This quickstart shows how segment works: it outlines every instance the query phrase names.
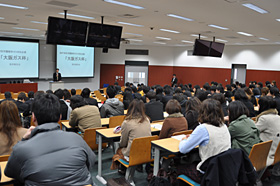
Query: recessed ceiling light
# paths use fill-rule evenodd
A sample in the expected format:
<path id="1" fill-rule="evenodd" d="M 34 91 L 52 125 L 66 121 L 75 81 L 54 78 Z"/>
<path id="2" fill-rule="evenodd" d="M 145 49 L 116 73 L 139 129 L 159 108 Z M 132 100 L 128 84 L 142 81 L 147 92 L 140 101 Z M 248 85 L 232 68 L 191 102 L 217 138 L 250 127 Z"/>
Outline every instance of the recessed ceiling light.
<path id="1" fill-rule="evenodd" d="M 258 38 L 262 40 L 268 41 L 269 39 L 261 37 Z"/>
<path id="2" fill-rule="evenodd" d="M 162 31 L 174 33 L 180 33 L 180 32 L 172 30 L 164 29 L 159 29 Z"/>
<path id="3" fill-rule="evenodd" d="M 167 14 L 167 16 L 180 19 L 188 21 L 195 21 L 192 19 L 188 18 L 177 15 L 173 14 Z"/>
<path id="4" fill-rule="evenodd" d="M 239 34 L 247 36 L 253 36 L 253 35 L 248 33 L 242 32 L 236 32 Z"/>
<path id="5" fill-rule="evenodd" d="M 275 44 L 280 44 L 280 42 L 275 42 Z"/>
<path id="6" fill-rule="evenodd" d="M 66 15 L 69 16 L 82 18 L 89 19 L 96 19 L 94 17 L 90 17 L 76 14 L 72 14 L 68 13 Z M 60 15 L 64 15 L 66 14 L 64 13 L 59 13 Z"/>
<path id="7" fill-rule="evenodd" d="M 14 35 L 12 34 L 21 35 L 25 35 L 23 33 L 19 33 L 11 32 L 6 32 L 2 31 L 4 32 L 1 31 L 0 33 L 5 34 L 10 34 Z"/>
<path id="8" fill-rule="evenodd" d="M 167 43 L 159 42 L 155 42 L 153 43 L 159 44 L 163 44 L 163 45 Z"/>
<path id="9" fill-rule="evenodd" d="M 229 28 L 227 28 L 215 25 L 211 24 L 207 26 L 211 27 L 224 30 L 229 30 Z"/>
<path id="10" fill-rule="evenodd" d="M 229 42 L 227 40 L 219 39 L 215 39 L 215 41 L 225 42 Z"/>
<path id="11" fill-rule="evenodd" d="M 199 37 L 199 35 L 197 34 L 191 34 L 191 36 L 195 37 Z M 206 38 L 208 37 L 204 36 L 200 35 L 200 38 Z"/>
<path id="12" fill-rule="evenodd" d="M 124 6 L 136 9 L 146 9 L 143 7 L 131 4 L 118 1 L 112 0 L 103 0 L 106 2 L 115 4 Z"/>
<path id="13" fill-rule="evenodd" d="M 193 43 L 195 42 L 185 40 L 181 40 L 181 42 L 188 43 Z"/>
<path id="14" fill-rule="evenodd" d="M 38 29 L 27 28 L 15 27 L 11 27 L 14 29 L 26 30 L 33 31 L 41 31 Z"/>
<path id="15" fill-rule="evenodd" d="M 0 17 L 0 19 L 6 19 L 4 17 Z"/>
<path id="16" fill-rule="evenodd" d="M 38 24 L 49 24 L 45 22 L 32 21 L 30 21 L 30 22 Z"/>
<path id="17" fill-rule="evenodd" d="M 280 19 L 275 19 L 279 22 L 280 22 Z"/>
<path id="18" fill-rule="evenodd" d="M 143 40 L 132 39 L 128 39 L 126 40 L 133 41 L 142 42 Z"/>
<path id="19" fill-rule="evenodd" d="M 235 43 L 235 45 L 245 45 L 242 43 Z"/>
<path id="20" fill-rule="evenodd" d="M 118 22 L 116 23 L 123 24 L 132 26 L 143 27 L 145 27 L 143 25 L 139 25 L 130 23 L 122 22 Z"/>
<path id="21" fill-rule="evenodd" d="M 170 38 L 160 37 L 156 37 L 157 39 L 170 40 L 172 39 Z"/>
<path id="22" fill-rule="evenodd" d="M 141 34 L 129 33 L 125 33 L 123 34 L 131 35 L 140 36 L 144 36 Z"/>
<path id="23" fill-rule="evenodd" d="M 244 3 L 246 4 L 241 4 L 244 6 L 250 9 L 260 13 L 263 14 L 267 13 L 269 12 L 257 6 L 250 3 Z"/>
<path id="24" fill-rule="evenodd" d="M 13 5 L 0 3 L 0 6 L 12 8 L 21 9 L 28 9 L 28 7 L 25 7 Z"/>

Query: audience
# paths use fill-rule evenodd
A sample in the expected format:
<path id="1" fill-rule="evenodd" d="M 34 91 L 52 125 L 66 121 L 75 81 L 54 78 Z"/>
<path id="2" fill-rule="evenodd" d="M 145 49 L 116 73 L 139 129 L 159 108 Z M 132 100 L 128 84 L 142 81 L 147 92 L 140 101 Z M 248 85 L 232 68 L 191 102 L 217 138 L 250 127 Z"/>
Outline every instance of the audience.
<path id="1" fill-rule="evenodd" d="M 226 103 L 225 96 L 221 93 L 217 93 L 213 95 L 212 98 L 220 102 L 221 104 L 222 109 L 224 116 L 228 116 L 228 107 Z"/>
<path id="2" fill-rule="evenodd" d="M 1 100 L 0 103 L 0 104 L 5 101 L 6 101 L 6 100 L 15 102 L 15 101 L 12 97 L 12 96 L 11 92 L 7 91 L 4 93 L 5 99 Z"/>
<path id="3" fill-rule="evenodd" d="M 186 101 L 186 110 L 185 117 L 187 121 L 188 125 L 188 129 L 190 130 L 194 130 L 199 124 L 198 120 L 198 116 L 201 105 L 201 101 L 196 97 L 191 97 L 193 98 L 188 98 L 190 99 Z"/>
<path id="4" fill-rule="evenodd" d="M 27 98 L 25 93 L 21 92 L 18 94 L 18 96 L 17 101 L 15 103 L 17 106 L 19 113 L 23 113 L 27 108 L 28 110 L 28 106 L 25 102 Z"/>
<path id="5" fill-rule="evenodd" d="M 249 155 L 253 145 L 261 142 L 259 135 L 259 132 L 254 123 L 249 117 L 248 119 L 249 113 L 249 112 L 246 106 L 240 101 L 234 101 L 229 104 L 229 121 L 230 123 L 228 128 L 231 138 L 231 144 L 232 148 L 237 149 L 242 149 L 248 155 Z"/>
<path id="6" fill-rule="evenodd" d="M 98 104 L 96 99 L 90 98 L 90 94 L 91 92 L 89 88 L 84 88 L 81 93 L 81 95 L 85 100 L 86 104 L 91 105 L 97 106 L 98 108 Z"/>
<path id="7" fill-rule="evenodd" d="M 254 117 L 255 115 L 254 105 L 251 103 L 246 94 L 244 90 L 240 88 L 236 90 L 235 95 L 234 93 L 235 100 L 239 100 L 240 101 L 246 106 L 249 111 L 249 117 Z"/>
<path id="8" fill-rule="evenodd" d="M 154 92 L 149 92 L 146 94 L 145 113 L 148 117 L 149 117 L 151 122 L 154 121 L 158 120 L 162 120 L 164 119 L 163 112 L 163 104 L 159 101 L 156 100 L 156 93 Z"/>
<path id="9" fill-rule="evenodd" d="M 161 101 L 162 103 L 163 93 L 163 88 L 160 86 L 159 85 L 156 89 L 156 101 Z"/>
<path id="10" fill-rule="evenodd" d="M 71 96 L 77 95 L 76 94 L 76 89 L 71 89 L 70 93 L 71 91 Z"/>
<path id="11" fill-rule="evenodd" d="M 36 97 L 34 100 L 32 111 L 34 115 L 34 121 L 36 128 L 32 126 L 23 137 L 23 139 L 13 147 L 13 151 L 9 159 L 5 169 L 5 175 L 9 177 L 13 178 L 26 185 L 84 185 L 93 184 L 93 183 L 90 171 L 95 162 L 95 155 L 83 139 L 75 133 L 62 131 L 57 123 L 60 119 L 60 103 L 58 98 L 51 94 L 43 94 Z"/>
<path id="12" fill-rule="evenodd" d="M 91 105 L 87 105 L 85 101 L 82 96 L 78 95 L 75 95 L 71 97 L 70 101 L 71 101 L 70 105 L 72 109 L 72 110 L 69 121 L 69 125 L 74 128 L 74 127 L 78 126 L 79 130 L 81 133 L 83 135 L 86 129 L 90 128 L 94 128 L 101 127 L 101 122 L 100 113 L 98 107 Z"/>
<path id="13" fill-rule="evenodd" d="M 59 89 L 55 91 L 54 94 L 59 98 L 60 106 L 61 120 L 69 120 L 70 114 L 72 110 L 69 103 L 64 100 L 63 97 L 64 97 L 63 90 L 61 89 Z"/>
<path id="14" fill-rule="evenodd" d="M 125 91 L 123 94 L 123 98 L 124 110 L 127 110 L 129 106 L 129 104 L 133 101 L 133 97 L 131 92 L 129 91 Z"/>
<path id="15" fill-rule="evenodd" d="M 164 121 L 159 136 L 160 139 L 167 138 L 171 137 L 173 133 L 183 131 L 188 130 L 188 124 L 186 119 L 182 113 L 181 115 L 181 108 L 180 104 L 177 100 L 173 99 L 169 100 L 166 106 L 166 111 L 169 115 L 168 116 Z"/>
<path id="16" fill-rule="evenodd" d="M 19 141 L 20 141 L 23 136 L 27 131 L 27 129 L 23 128 L 20 119 L 18 109 L 16 105 L 13 101 L 4 101 L 0 106 L 0 155 L 7 155 L 11 154 L 12 150 L 12 147 Z"/>
<path id="17" fill-rule="evenodd" d="M 171 87 L 170 86 L 166 86 L 164 89 L 164 96 L 162 98 L 162 102 L 164 106 L 163 107 L 165 111 L 166 109 L 165 108 L 168 101 L 172 99 L 173 99 L 173 92 Z"/>
<path id="18" fill-rule="evenodd" d="M 276 102 L 276 108 L 278 112 L 278 115 L 280 115 L 280 98 L 279 89 L 276 87 L 271 87 L 269 91 L 269 95 L 271 95 L 274 99 Z"/>

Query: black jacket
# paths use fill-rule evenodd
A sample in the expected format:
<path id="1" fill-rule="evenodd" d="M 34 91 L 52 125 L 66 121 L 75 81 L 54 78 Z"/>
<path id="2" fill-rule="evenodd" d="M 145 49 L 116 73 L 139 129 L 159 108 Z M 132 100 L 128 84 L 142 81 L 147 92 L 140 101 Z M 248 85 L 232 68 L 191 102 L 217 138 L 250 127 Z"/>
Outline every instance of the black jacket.
<path id="1" fill-rule="evenodd" d="M 188 123 L 188 130 L 193 130 L 199 125 L 198 118 L 198 112 L 194 110 L 191 110 L 185 113 L 185 117 Z"/>
<path id="2" fill-rule="evenodd" d="M 164 119 L 163 112 L 163 104 L 159 101 L 154 100 L 156 99 L 152 99 L 149 103 L 145 103 L 146 115 L 149 116 L 151 121 L 162 120 Z"/>
<path id="3" fill-rule="evenodd" d="M 204 162 L 200 169 L 205 172 L 205 173 L 201 182 L 201 186 L 236 186 L 237 181 L 240 186 L 253 186 L 256 182 L 257 174 L 251 162 L 246 154 L 243 150 L 239 149 L 230 149 L 226 151 L 208 159 L 208 160 Z"/>
<path id="4" fill-rule="evenodd" d="M 278 115 L 280 115 L 280 97 L 275 97 L 274 100 L 275 100 L 277 105 L 276 108 L 278 112 Z"/>
<path id="5" fill-rule="evenodd" d="M 60 81 L 61 79 L 61 73 L 58 73 L 58 77 L 57 78 L 56 73 L 53 73 L 53 81 Z"/>
<path id="6" fill-rule="evenodd" d="M 96 99 L 90 98 L 84 98 L 84 99 L 88 105 L 94 105 L 98 107 L 98 103 Z"/>
<path id="7" fill-rule="evenodd" d="M 173 99 L 173 95 L 172 94 L 170 95 L 166 95 L 162 97 L 162 101 L 164 110 L 165 110 L 165 107 L 167 103 L 170 99 Z"/>
<path id="8" fill-rule="evenodd" d="M 255 117 L 256 115 L 254 108 L 254 106 L 251 102 L 250 100 L 238 100 L 242 102 L 243 102 L 246 107 L 248 108 L 249 112 L 249 117 Z"/>
<path id="9" fill-rule="evenodd" d="M 20 101 L 16 101 L 15 103 L 17 106 L 19 113 L 23 113 L 24 111 L 28 109 L 28 104 L 24 103 Z"/>
<path id="10" fill-rule="evenodd" d="M 175 77 L 174 81 L 172 77 L 171 83 L 171 87 L 173 87 L 176 83 L 177 85 L 178 79 L 176 78 Z"/>
<path id="11" fill-rule="evenodd" d="M 59 100 L 61 107 L 60 106 L 60 111 L 62 118 L 61 116 L 61 120 L 67 120 L 68 119 L 67 115 L 68 117 L 68 107 L 64 101 L 63 100 Z"/>

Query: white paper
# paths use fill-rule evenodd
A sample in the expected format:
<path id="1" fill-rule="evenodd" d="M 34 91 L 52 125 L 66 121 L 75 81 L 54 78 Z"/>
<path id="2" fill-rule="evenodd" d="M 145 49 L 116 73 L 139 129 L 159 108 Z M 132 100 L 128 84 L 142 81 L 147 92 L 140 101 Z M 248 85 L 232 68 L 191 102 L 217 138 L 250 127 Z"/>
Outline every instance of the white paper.
<path id="1" fill-rule="evenodd" d="M 157 129 L 157 130 L 161 130 L 162 129 L 162 125 L 160 124 L 151 124 L 151 127 Z"/>
<path id="2" fill-rule="evenodd" d="M 181 139 L 187 136 L 185 135 L 178 135 L 170 137 L 176 139 L 180 141 L 183 140 Z"/>

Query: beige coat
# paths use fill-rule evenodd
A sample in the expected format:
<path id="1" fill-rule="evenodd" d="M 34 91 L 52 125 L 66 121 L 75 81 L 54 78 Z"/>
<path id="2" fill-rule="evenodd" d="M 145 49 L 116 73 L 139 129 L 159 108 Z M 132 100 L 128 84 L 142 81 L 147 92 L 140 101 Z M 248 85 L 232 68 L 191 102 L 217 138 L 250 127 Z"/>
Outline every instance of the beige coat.
<path id="1" fill-rule="evenodd" d="M 8 140 L 8 139 L 4 133 L 0 132 L 0 156 L 3 155 L 10 155 L 12 151 L 12 147 L 21 140 L 24 134 L 26 133 L 28 129 L 20 127 L 17 128 L 17 133 L 15 134 L 13 138 L 14 142 L 14 144 L 10 147 L 7 146 Z"/>
<path id="2" fill-rule="evenodd" d="M 86 105 L 72 110 L 70 117 L 69 124 L 71 127 L 75 127 L 78 126 L 80 132 L 81 130 L 82 134 L 84 133 L 85 129 L 90 128 L 94 128 L 101 127 L 101 120 L 99 110 L 96 106 L 88 105 Z"/>
<path id="3" fill-rule="evenodd" d="M 150 122 L 147 117 L 147 119 L 144 122 L 140 123 L 139 124 L 139 119 L 124 120 L 121 127 L 121 131 L 120 148 L 122 148 L 122 152 L 124 156 L 129 156 L 129 154 L 132 142 L 134 138 L 144 137 L 151 136 L 151 129 Z"/>

